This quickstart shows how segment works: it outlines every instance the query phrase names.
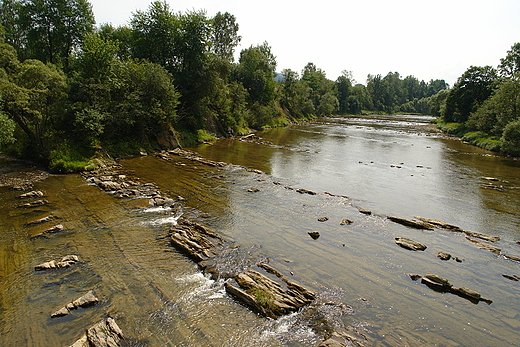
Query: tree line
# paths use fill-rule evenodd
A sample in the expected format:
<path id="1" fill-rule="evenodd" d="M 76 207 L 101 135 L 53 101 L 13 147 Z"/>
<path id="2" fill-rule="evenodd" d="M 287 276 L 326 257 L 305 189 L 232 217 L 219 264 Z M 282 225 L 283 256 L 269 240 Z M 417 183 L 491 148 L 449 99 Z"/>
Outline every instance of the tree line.
<path id="1" fill-rule="evenodd" d="M 335 80 L 328 79 L 324 71 L 309 62 L 300 73 L 289 69 L 276 73 L 276 57 L 267 42 L 243 49 L 235 62 L 235 50 L 241 40 L 238 23 L 233 15 L 227 12 L 208 17 L 205 11 L 174 12 L 165 1 L 153 1 L 146 10 L 134 12 L 126 25 L 114 27 L 108 23 L 96 26 L 91 4 L 86 0 L 0 0 L 1 29 L 0 36 L 0 147 L 18 155 L 48 162 L 56 171 L 67 171 L 84 166 L 87 159 L 102 149 L 114 154 L 134 152 L 138 149 L 172 145 L 177 138 L 183 143 L 197 142 L 216 136 L 232 136 L 246 133 L 251 129 L 259 129 L 317 117 L 338 114 L 358 114 L 366 112 L 439 114 L 443 95 L 452 94 L 444 80 L 420 81 L 413 76 L 402 77 L 396 72 L 368 77 L 366 85 L 356 83 L 349 71 L 345 71 Z M 447 105 L 442 111 L 451 110 Z"/>
<path id="2" fill-rule="evenodd" d="M 506 57 L 502 58 L 497 68 L 490 66 L 470 66 L 457 80 L 454 86 L 449 90 L 442 91 L 430 99 L 430 106 L 433 114 L 441 118 L 439 124 L 442 129 L 456 134 L 473 144 L 491 150 L 514 156 L 520 156 L 520 43 L 515 43 L 507 53 Z"/>

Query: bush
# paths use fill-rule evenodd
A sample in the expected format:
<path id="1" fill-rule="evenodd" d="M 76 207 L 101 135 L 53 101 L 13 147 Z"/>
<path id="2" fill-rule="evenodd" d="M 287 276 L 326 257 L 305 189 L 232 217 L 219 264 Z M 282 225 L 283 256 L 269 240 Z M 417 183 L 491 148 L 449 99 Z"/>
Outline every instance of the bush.
<path id="1" fill-rule="evenodd" d="M 520 156 L 520 120 L 516 120 L 507 124 L 504 130 L 502 137 L 502 142 L 501 151 L 506 154 L 514 156 Z"/>

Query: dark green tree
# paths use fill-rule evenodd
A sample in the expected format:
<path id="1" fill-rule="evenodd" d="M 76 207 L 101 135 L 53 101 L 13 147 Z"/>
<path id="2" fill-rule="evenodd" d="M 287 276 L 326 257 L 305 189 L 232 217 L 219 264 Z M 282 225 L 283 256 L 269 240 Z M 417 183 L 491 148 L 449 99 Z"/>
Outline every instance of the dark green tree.
<path id="1" fill-rule="evenodd" d="M 501 63 L 498 67 L 499 73 L 500 71 L 501 76 L 508 78 L 513 77 L 515 74 L 520 73 L 520 42 L 514 44 L 508 52 L 506 57 L 501 59 Z"/>
<path id="2" fill-rule="evenodd" d="M 451 90 L 446 101 L 446 108 L 444 118 L 445 122 L 456 122 L 463 123 L 468 120 L 470 114 L 476 110 L 492 93 L 496 87 L 497 83 L 497 74 L 495 69 L 490 66 L 481 67 L 471 66 L 462 76 L 458 78 L 454 86 Z"/>
<path id="3" fill-rule="evenodd" d="M 221 58 L 225 59 L 230 62 L 233 62 L 234 58 L 234 50 L 241 40 L 241 36 L 238 34 L 239 26 L 234 16 L 227 12 L 224 13 L 218 12 L 211 21 L 212 28 L 211 47 L 211 51 Z"/>
<path id="4" fill-rule="evenodd" d="M 46 62 L 63 64 L 63 66 L 68 67 L 69 58 L 72 52 L 79 47 L 84 38 L 87 33 L 92 31 L 95 22 L 91 4 L 86 0 L 23 0 L 20 17 L 20 26 L 23 33 L 26 33 L 26 47 L 22 47 L 21 53 L 23 58 L 33 58 Z"/>
<path id="5" fill-rule="evenodd" d="M 520 119 L 520 74 L 517 74 L 518 77 L 508 79 L 501 83 L 491 96 L 483 102 L 481 106 L 468 118 L 467 125 L 472 128 L 475 128 L 488 134 L 497 136 L 501 136 L 507 124 L 513 121 Z"/>

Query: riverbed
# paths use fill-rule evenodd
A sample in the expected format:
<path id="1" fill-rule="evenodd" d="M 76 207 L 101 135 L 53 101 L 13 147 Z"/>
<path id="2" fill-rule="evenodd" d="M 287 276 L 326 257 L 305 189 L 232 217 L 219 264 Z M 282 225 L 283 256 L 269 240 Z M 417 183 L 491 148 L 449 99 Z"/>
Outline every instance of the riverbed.
<path id="1" fill-rule="evenodd" d="M 520 276 L 520 263 L 504 256 L 520 256 L 520 161 L 504 158 L 436 132 L 425 116 L 375 116 L 331 118 L 257 133 L 251 140 L 224 139 L 189 149 L 210 160 L 228 164 L 217 168 L 172 155 L 168 160 L 152 155 L 118 161 L 125 173 L 151 183 L 177 201 L 170 208 L 149 207 L 147 199 L 118 198 L 99 189 L 80 175 L 50 175 L 22 163 L 2 162 L 0 206 L 2 211 L 0 245 L 0 344 L 7 346 L 68 346 L 81 336 L 85 328 L 107 315 L 114 316 L 134 346 L 316 346 L 330 330 L 350 331 L 366 346 L 515 346 L 520 334 L 520 284 L 502 275 Z M 225 294 L 222 280 L 207 279 L 191 261 L 171 247 L 164 235 L 180 216 L 207 225 L 233 244 L 227 250 L 228 267 L 243 267 L 263 261 L 318 293 L 317 302 L 310 308 L 277 320 L 260 317 Z M 466 230 L 501 237 L 492 245 L 501 249 L 499 254 L 478 248 L 461 233 L 441 229 L 419 230 L 388 221 L 388 215 L 411 219 L 417 216 L 442 220 Z M 473 289 L 493 303 L 475 302 L 448 292 L 435 291 L 408 275 L 434 273 L 447 279 L 455 286 Z M 34 180 L 34 189 L 43 191 L 48 204 L 34 208 L 19 208 L 21 191 L 10 190 L 7 183 L 20 176 Z M 101 300 L 97 306 L 81 309 L 66 317 L 50 318 L 49 313 L 93 288 Z M 69 254 L 77 254 L 82 262 L 73 268 L 37 273 L 33 266 Z M 51 213 L 65 230 L 44 239 L 30 239 L 44 227 L 26 224 Z M 419 253 L 396 246 L 394 237 L 408 237 L 429 247 Z M 447 252 L 462 261 L 437 259 L 439 251 Z M 321 234 L 317 240 L 307 235 L 314 230 Z M 347 218 L 352 224 L 339 225 Z M 303 189 L 317 194 L 301 194 Z"/>

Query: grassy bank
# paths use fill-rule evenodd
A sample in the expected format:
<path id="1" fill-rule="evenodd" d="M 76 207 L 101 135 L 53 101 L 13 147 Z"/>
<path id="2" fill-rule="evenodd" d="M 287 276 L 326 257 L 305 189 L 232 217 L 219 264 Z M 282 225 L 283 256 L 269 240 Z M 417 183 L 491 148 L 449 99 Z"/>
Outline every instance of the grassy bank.
<path id="1" fill-rule="evenodd" d="M 501 139 L 495 136 L 491 136 L 483 132 L 479 131 L 475 131 L 470 129 L 463 123 L 448 123 L 440 119 L 435 119 L 434 121 L 439 129 L 446 133 L 454 135 L 461 138 L 463 141 L 467 142 L 472 145 L 488 150 L 496 152 L 501 152 L 502 143 Z"/>

